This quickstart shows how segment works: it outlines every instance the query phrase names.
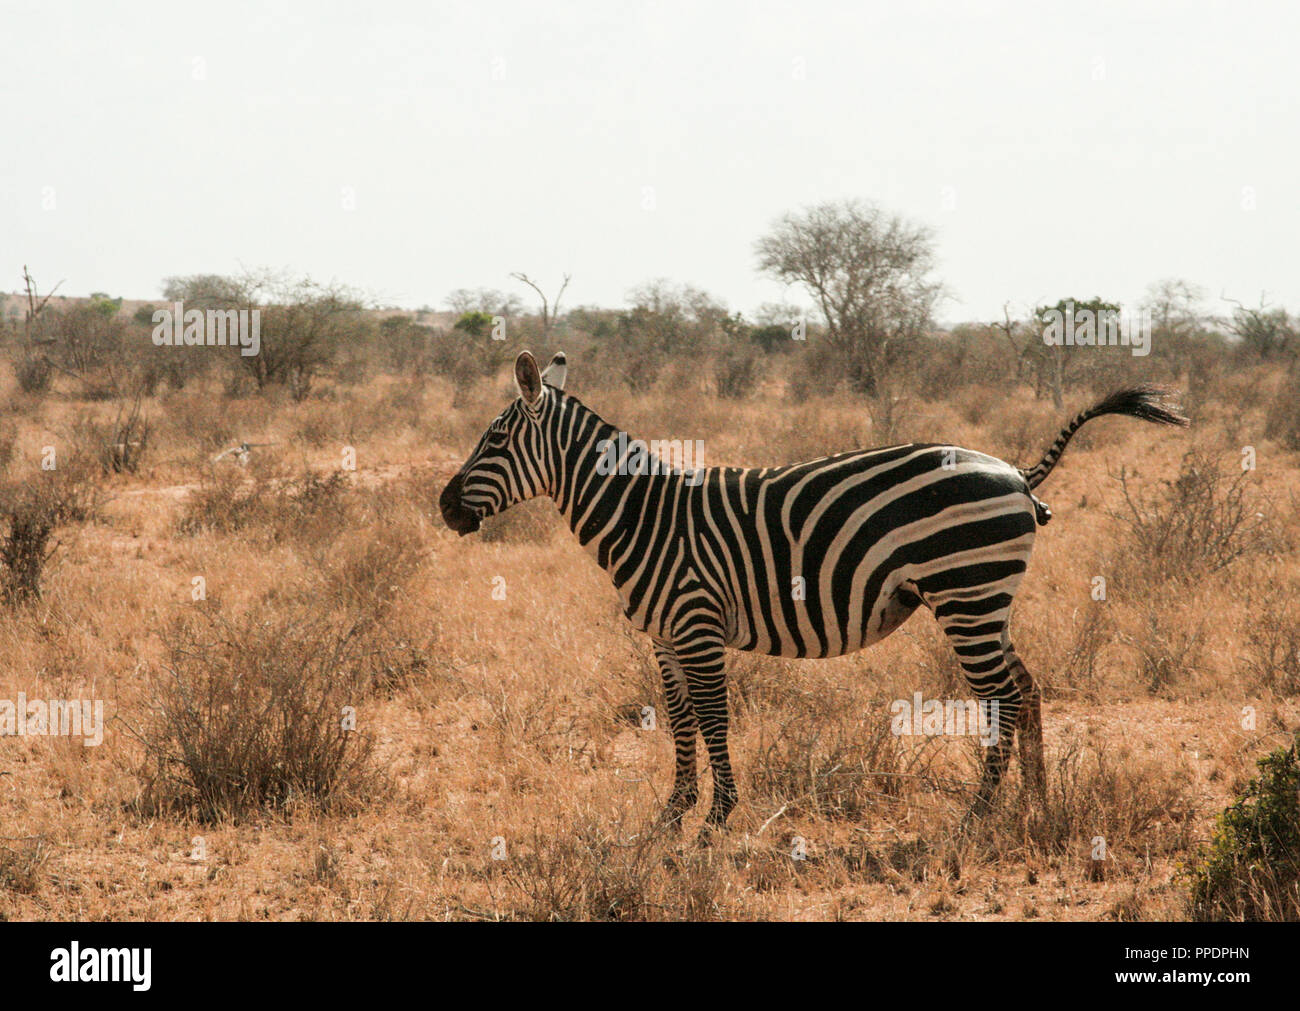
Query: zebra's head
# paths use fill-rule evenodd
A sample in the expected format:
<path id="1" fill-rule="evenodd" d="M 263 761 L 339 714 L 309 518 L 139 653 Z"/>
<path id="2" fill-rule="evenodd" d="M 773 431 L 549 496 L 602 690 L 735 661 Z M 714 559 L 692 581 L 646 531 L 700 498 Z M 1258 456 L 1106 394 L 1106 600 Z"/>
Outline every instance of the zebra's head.
<path id="1" fill-rule="evenodd" d="M 526 350 L 516 360 L 514 373 L 519 396 L 492 422 L 458 473 L 450 480 L 440 497 L 440 512 L 448 526 L 462 536 L 478 530 L 482 520 L 519 502 L 550 491 L 552 467 L 543 428 L 564 385 L 567 368 L 564 353 L 556 353 L 544 371 L 540 371 L 536 359 Z"/>

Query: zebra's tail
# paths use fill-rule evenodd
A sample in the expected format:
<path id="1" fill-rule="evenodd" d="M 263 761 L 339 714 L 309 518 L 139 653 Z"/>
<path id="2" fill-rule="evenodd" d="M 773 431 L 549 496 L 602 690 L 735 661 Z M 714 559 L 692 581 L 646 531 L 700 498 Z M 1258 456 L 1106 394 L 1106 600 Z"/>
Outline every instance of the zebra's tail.
<path id="1" fill-rule="evenodd" d="M 1120 414 L 1159 424 L 1179 426 L 1187 426 L 1190 421 L 1176 409 L 1160 402 L 1171 392 L 1160 386 L 1143 385 L 1119 390 L 1079 414 L 1063 429 L 1035 467 L 1019 470 L 1031 490 L 1040 484 L 1052 470 L 1075 432 L 1090 419 L 1109 414 Z"/>

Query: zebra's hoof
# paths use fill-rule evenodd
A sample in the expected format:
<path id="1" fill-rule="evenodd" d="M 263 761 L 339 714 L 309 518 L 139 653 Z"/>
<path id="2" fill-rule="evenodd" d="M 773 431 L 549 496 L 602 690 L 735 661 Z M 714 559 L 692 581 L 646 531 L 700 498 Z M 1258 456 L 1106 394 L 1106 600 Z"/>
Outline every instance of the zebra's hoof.
<path id="1" fill-rule="evenodd" d="M 665 810 L 654 823 L 654 832 L 672 837 L 680 837 L 682 833 L 682 813 L 677 811 Z"/>
<path id="2" fill-rule="evenodd" d="M 720 828 L 710 823 L 706 822 L 701 828 L 696 839 L 696 846 L 703 848 L 707 848 L 712 847 L 716 840 Z"/>

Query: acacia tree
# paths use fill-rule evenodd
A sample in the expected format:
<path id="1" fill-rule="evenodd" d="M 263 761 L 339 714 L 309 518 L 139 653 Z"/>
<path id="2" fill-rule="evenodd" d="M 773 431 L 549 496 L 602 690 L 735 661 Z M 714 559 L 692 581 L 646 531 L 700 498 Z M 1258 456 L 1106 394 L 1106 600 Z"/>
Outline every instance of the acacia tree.
<path id="1" fill-rule="evenodd" d="M 934 261 L 931 231 L 863 201 L 827 202 L 780 218 L 755 245 L 760 272 L 788 284 L 801 284 L 812 297 L 826 324 L 826 338 L 845 377 L 854 388 L 873 394 L 884 375 L 891 349 L 923 335 L 931 324 L 933 312 L 943 287 L 931 277 Z"/>
<path id="2" fill-rule="evenodd" d="M 1102 360 L 1088 350 L 1081 354 L 1074 344 L 1050 344 L 1042 337 L 1054 320 L 1067 320 L 1065 326 L 1074 327 L 1073 317 L 1092 319 L 1098 331 L 1104 318 L 1118 318 L 1121 308 L 1119 304 L 1095 297 L 1089 300 L 1069 298 L 1061 299 L 1054 305 L 1045 305 L 1035 308 L 1034 317 L 1039 339 L 1033 343 L 1036 370 L 1035 395 L 1040 398 L 1045 387 L 1050 390 L 1055 408 L 1061 411 L 1064 407 L 1064 390 L 1084 372 L 1100 364 Z"/>
<path id="3" fill-rule="evenodd" d="M 460 288 L 450 292 L 445 301 L 448 308 L 458 316 L 471 312 L 480 312 L 492 316 L 499 315 L 507 317 L 516 316 L 522 312 L 523 303 L 517 296 L 494 289 L 486 288 L 471 289 Z"/>
<path id="4" fill-rule="evenodd" d="M 236 276 L 204 275 L 166 278 L 163 284 L 164 298 L 186 302 L 186 308 L 261 310 L 261 344 L 259 354 L 248 356 L 232 352 L 240 366 L 250 374 L 259 391 L 273 384 L 287 385 L 296 400 L 307 396 L 313 379 L 322 367 L 332 361 L 340 343 L 355 331 L 363 302 L 357 292 L 338 284 L 323 285 L 309 279 L 293 280 L 268 271 L 250 271 Z"/>

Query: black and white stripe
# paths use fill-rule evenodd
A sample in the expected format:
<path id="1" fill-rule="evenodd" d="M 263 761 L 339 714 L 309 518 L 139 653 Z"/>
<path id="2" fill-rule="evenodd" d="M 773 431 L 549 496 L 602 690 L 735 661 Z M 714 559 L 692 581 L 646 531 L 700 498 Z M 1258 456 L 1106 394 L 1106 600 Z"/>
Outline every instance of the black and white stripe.
<path id="1" fill-rule="evenodd" d="M 713 772 L 714 790 L 708 824 L 723 826 L 737 798 L 727 750 L 728 715 L 723 651 L 730 648 L 788 657 L 833 657 L 859 650 L 891 634 L 920 606 L 929 608 L 947 635 L 975 696 L 999 703 L 1000 740 L 990 749 L 974 811 L 985 810 L 1004 771 L 1017 729 L 1027 784 L 1041 795 L 1044 786 L 1038 689 L 1009 641 L 1008 624 L 1012 603 L 1030 557 L 1036 529 L 1051 513 L 1030 493 L 1052 469 L 1074 432 L 1093 416 L 1122 414 L 1164 424 L 1186 424 L 1185 418 L 1159 403 L 1160 389 L 1142 387 L 1120 391 L 1073 418 L 1038 464 L 1025 472 L 987 455 L 950 445 L 908 445 L 848 452 L 800 464 L 765 469 L 712 468 L 686 473 L 601 473 L 596 464 L 607 440 L 618 441 L 618 431 L 564 390 L 565 360 L 558 354 L 543 374 L 526 351 L 515 365 L 520 396 L 495 420 L 440 499 L 446 523 L 463 535 L 477 529 L 481 519 L 540 493 L 550 495 L 583 546 L 612 577 L 629 620 L 653 638 L 676 745 L 677 775 L 666 815 L 675 824 L 697 799 L 696 734 L 702 732 Z"/>

